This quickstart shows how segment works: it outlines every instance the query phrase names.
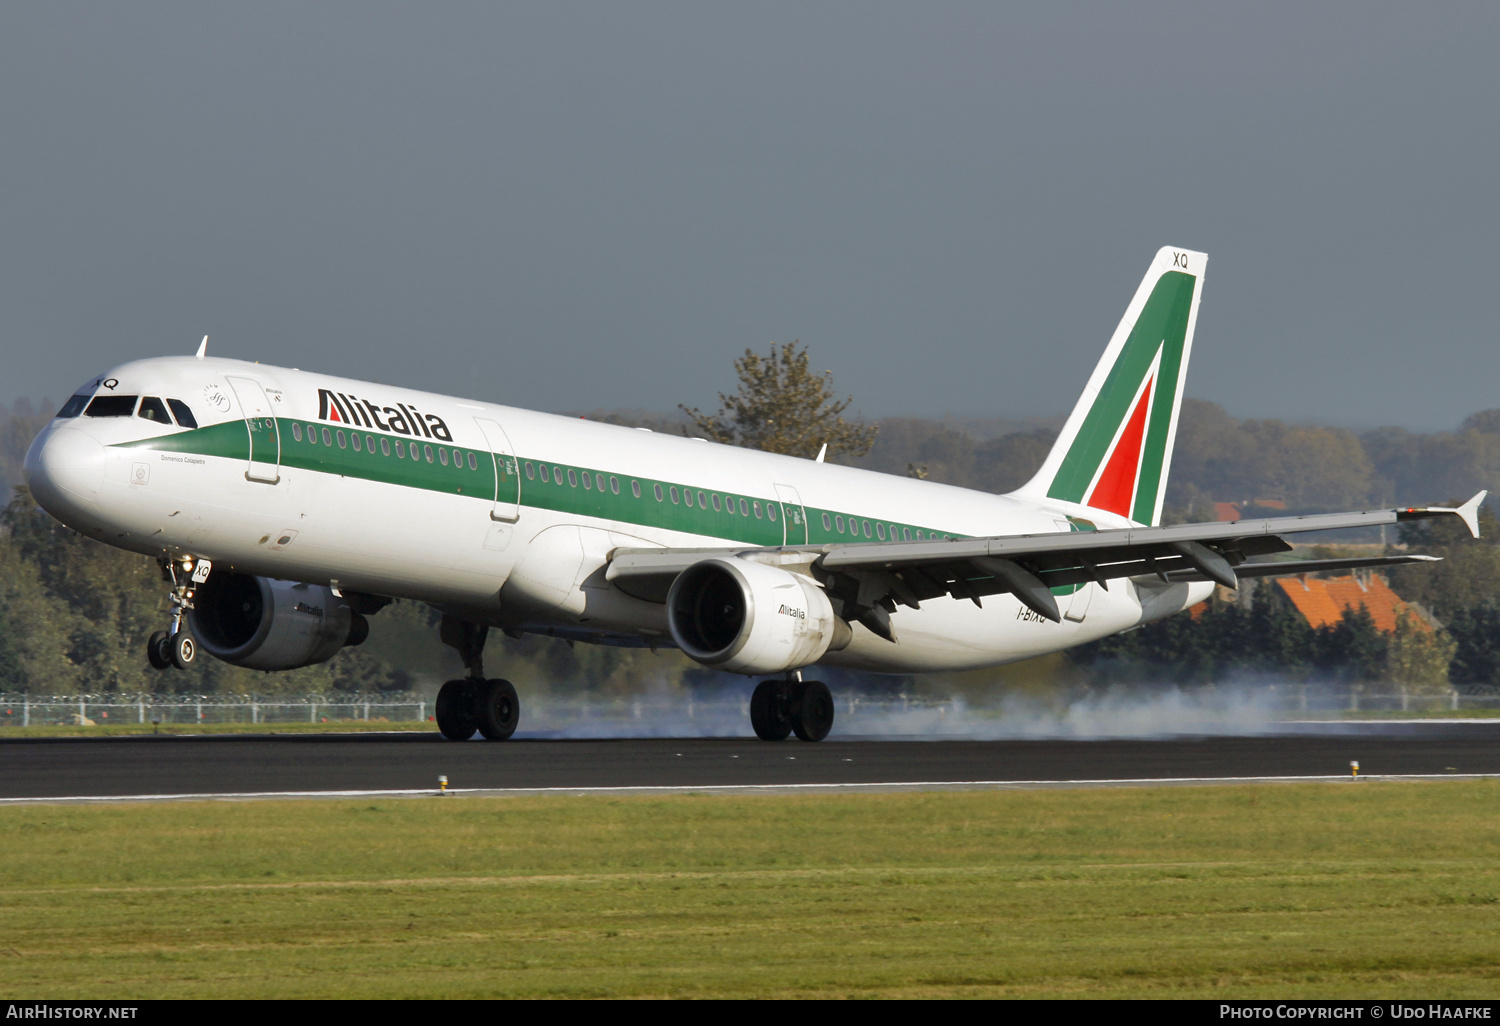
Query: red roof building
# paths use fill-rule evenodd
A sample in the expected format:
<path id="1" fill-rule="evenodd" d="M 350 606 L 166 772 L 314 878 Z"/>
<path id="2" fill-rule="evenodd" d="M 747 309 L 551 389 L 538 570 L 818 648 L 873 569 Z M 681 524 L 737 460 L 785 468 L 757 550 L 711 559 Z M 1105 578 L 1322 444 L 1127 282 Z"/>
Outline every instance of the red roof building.
<path id="1" fill-rule="evenodd" d="M 1346 609 L 1358 609 L 1362 604 L 1370 614 L 1376 627 L 1386 633 L 1394 632 L 1399 614 L 1404 611 L 1421 630 L 1432 630 L 1431 625 L 1422 613 L 1395 594 L 1383 578 L 1371 574 L 1320 579 L 1303 577 L 1277 578 L 1274 582 L 1313 628 L 1335 625 L 1342 618 Z"/>

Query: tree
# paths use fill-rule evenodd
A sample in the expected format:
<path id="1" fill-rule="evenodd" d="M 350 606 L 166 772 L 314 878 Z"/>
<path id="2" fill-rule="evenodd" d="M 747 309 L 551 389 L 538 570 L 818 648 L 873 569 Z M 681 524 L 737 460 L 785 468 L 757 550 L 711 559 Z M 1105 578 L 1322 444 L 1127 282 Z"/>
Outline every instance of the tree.
<path id="1" fill-rule="evenodd" d="M 1500 608 L 1491 600 L 1472 607 L 1460 610 L 1447 622 L 1447 630 L 1456 641 L 1456 651 L 1449 670 L 1451 682 L 1461 687 L 1500 685 Z"/>
<path id="2" fill-rule="evenodd" d="M 1376 681 L 1388 667 L 1388 637 L 1376 625 L 1366 606 L 1361 604 L 1358 609 L 1346 607 L 1339 622 L 1319 627 L 1315 633 L 1315 665 L 1321 673 L 1332 679 L 1347 681 Z"/>
<path id="3" fill-rule="evenodd" d="M 1388 670 L 1390 679 L 1409 691 L 1421 693 L 1443 693 L 1449 691 L 1449 667 L 1459 645 L 1446 631 L 1428 629 L 1403 609 L 1398 615 L 1396 627 L 1388 642 Z"/>
<path id="4" fill-rule="evenodd" d="M 843 415 L 853 398 L 835 399 L 831 371 L 815 374 L 809 367 L 809 353 L 798 341 L 780 345 L 772 344 L 769 355 L 762 356 L 749 349 L 733 364 L 740 384 L 734 395 L 720 394 L 721 407 L 711 416 L 696 408 L 681 406 L 697 433 L 713 441 L 783 454 L 812 458 L 825 443 L 831 454 L 850 460 L 870 452 L 878 427 L 844 420 Z"/>

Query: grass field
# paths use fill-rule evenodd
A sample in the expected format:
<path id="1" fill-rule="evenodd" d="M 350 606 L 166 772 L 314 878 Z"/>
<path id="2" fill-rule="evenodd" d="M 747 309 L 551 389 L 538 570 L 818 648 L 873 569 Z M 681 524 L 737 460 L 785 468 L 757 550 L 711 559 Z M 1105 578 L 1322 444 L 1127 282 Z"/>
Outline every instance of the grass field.
<path id="1" fill-rule="evenodd" d="M 0 896 L 0 990 L 13 997 L 780 996 L 895 996 L 1496 997 L 1500 981 L 1500 782 L 1367 783 L 1354 784 L 775 797 L 433 799 L 10 807 L 0 809 L 6 868 Z"/>

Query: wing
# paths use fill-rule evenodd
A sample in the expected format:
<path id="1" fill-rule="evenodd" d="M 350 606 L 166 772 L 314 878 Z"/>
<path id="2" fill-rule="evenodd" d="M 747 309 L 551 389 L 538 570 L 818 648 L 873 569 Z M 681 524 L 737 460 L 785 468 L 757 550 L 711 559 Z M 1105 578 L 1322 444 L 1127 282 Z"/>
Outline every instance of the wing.
<path id="1" fill-rule="evenodd" d="M 1094 582 L 1108 589 L 1109 581 L 1122 578 L 1155 578 L 1164 583 L 1210 580 L 1234 589 L 1240 576 L 1256 577 L 1426 561 L 1432 557 L 1398 556 L 1313 561 L 1247 562 L 1252 558 L 1291 550 L 1281 535 L 1385 525 L 1455 515 L 1478 537 L 1477 509 L 1487 493 L 1481 492 L 1459 507 L 1416 507 L 1228 522 L 911 542 L 880 542 L 775 548 L 615 549 L 605 576 L 626 592 L 653 601 L 663 601 L 675 575 L 703 558 L 733 554 L 808 572 L 822 582 L 840 615 L 890 639 L 889 615 L 901 604 L 917 609 L 922 601 L 945 595 L 981 603 L 984 596 L 1008 593 L 1054 623 L 1062 618 L 1051 588 Z"/>

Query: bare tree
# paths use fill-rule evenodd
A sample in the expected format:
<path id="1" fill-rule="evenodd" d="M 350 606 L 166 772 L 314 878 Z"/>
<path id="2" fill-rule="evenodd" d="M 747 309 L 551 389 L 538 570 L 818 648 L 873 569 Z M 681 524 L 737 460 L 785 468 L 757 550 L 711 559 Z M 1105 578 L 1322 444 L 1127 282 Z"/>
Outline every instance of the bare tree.
<path id="1" fill-rule="evenodd" d="M 779 345 L 773 343 L 767 357 L 748 349 L 734 364 L 739 381 L 738 391 L 732 395 L 720 393 L 721 408 L 711 416 L 694 407 L 679 406 L 692 422 L 692 432 L 717 442 L 812 459 L 826 443 L 829 455 L 853 459 L 869 453 L 879 426 L 847 421 L 842 417 L 853 398 L 836 399 L 830 370 L 815 374 L 809 367 L 808 350 L 797 341 Z"/>

